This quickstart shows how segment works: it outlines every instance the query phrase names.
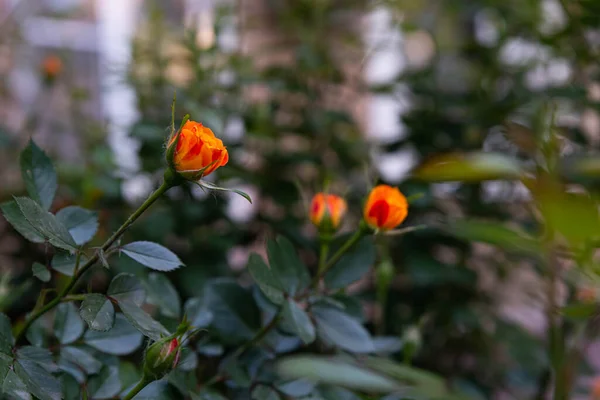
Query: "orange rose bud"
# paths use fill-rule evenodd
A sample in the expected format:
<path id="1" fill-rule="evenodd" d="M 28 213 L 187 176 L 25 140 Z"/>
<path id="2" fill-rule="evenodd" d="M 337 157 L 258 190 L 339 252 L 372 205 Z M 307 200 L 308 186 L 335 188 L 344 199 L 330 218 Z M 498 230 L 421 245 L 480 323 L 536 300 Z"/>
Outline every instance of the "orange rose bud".
<path id="1" fill-rule="evenodd" d="M 377 185 L 370 193 L 364 208 L 364 220 L 370 227 L 376 230 L 386 231 L 393 229 L 402 223 L 406 217 L 408 212 L 408 203 L 406 198 L 397 188 L 386 185 Z"/>
<path id="2" fill-rule="evenodd" d="M 309 216 L 312 223 L 322 231 L 335 232 L 338 228 L 347 210 L 347 205 L 345 200 L 338 196 L 330 194 L 318 193 L 312 198 L 310 209 Z"/>
<path id="3" fill-rule="evenodd" d="M 62 60 L 58 56 L 54 55 L 49 55 L 43 60 L 42 65 L 42 72 L 46 81 L 51 82 L 62 72 L 63 66 Z"/>
<path id="4" fill-rule="evenodd" d="M 180 175 L 189 180 L 197 180 L 213 172 L 220 167 L 226 165 L 229 159 L 228 152 L 222 141 L 215 136 L 212 130 L 195 121 L 187 120 L 179 132 L 173 135 L 170 139 L 167 146 L 167 159 L 169 166 L 173 169 Z"/>

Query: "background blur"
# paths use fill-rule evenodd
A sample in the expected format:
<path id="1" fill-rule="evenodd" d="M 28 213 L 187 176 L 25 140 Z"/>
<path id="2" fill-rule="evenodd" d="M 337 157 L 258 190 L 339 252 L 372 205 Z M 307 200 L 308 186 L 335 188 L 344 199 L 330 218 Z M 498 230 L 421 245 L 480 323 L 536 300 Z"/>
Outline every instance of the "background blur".
<path id="1" fill-rule="evenodd" d="M 346 231 L 360 219 L 361 200 L 376 180 L 399 186 L 406 195 L 425 194 L 412 204 L 407 223 L 434 226 L 441 220 L 468 216 L 494 220 L 535 233 L 530 196 L 523 184 L 499 180 L 471 184 L 455 183 L 426 184 L 410 178 L 410 169 L 435 154 L 457 151 L 498 152 L 531 164 L 531 128 L 538 126 L 540 111 L 551 101 L 561 136 L 561 157 L 594 152 L 600 143 L 598 52 L 600 48 L 600 4 L 592 0 L 146 0 L 0 0 L 0 201 L 22 191 L 17 154 L 31 136 L 56 162 L 60 178 L 57 207 L 74 203 L 101 210 L 101 229 L 110 233 L 155 186 L 162 176 L 164 139 L 168 133 L 172 95 L 177 92 L 177 118 L 187 114 L 211 128 L 230 148 L 230 163 L 209 178 L 247 191 L 255 202 L 251 205 L 236 195 L 217 200 L 194 187 L 172 191 L 128 235 L 162 243 L 175 251 L 188 266 L 168 275 L 184 297 L 195 296 L 209 277 L 233 276 L 243 283 L 251 282 L 245 268 L 249 251 L 264 253 L 264 239 L 281 232 L 305 252 L 301 255 L 314 265 L 315 231 L 306 221 L 306 200 L 325 187 L 348 198 L 351 212 Z M 349 289 L 360 298 L 367 325 L 374 332 L 402 337 L 418 335 L 415 365 L 437 372 L 483 398 L 542 398 L 549 365 L 544 346 L 547 323 L 543 276 L 537 261 L 515 246 L 504 249 L 468 240 L 444 229 L 429 229 L 389 241 L 396 275 L 384 294 L 372 273 Z M 32 307 L 39 287 L 29 279 L 31 262 L 46 256 L 37 246 L 27 243 L 2 220 L 0 229 L 0 310 L 15 316 Z M 586 368 L 579 373 L 577 390 L 586 396 L 600 359 L 589 355 Z M 96 272 L 91 284 L 102 289 L 109 281 L 108 271 Z M 562 302 L 582 282 L 576 279 L 563 285 Z M 140 268 L 123 257 L 115 271 Z M 600 344 L 592 340 L 587 345 L 591 355 Z"/>

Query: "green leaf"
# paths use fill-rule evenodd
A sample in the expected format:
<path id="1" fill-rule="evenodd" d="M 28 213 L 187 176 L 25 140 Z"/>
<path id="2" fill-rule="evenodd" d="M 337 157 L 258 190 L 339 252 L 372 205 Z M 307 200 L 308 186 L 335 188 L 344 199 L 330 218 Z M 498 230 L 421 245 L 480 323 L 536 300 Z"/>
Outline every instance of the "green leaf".
<path id="1" fill-rule="evenodd" d="M 125 301 L 129 301 L 139 306 L 144 302 L 146 295 L 145 289 L 142 283 L 138 278 L 131 274 L 124 273 L 120 273 L 112 280 L 107 291 L 107 295 L 119 302 Z"/>
<path id="2" fill-rule="evenodd" d="M 0 312 L 0 352 L 8 355 L 12 355 L 12 348 L 14 345 L 14 338 L 12 334 L 11 325 L 10 319 L 4 314 Z"/>
<path id="3" fill-rule="evenodd" d="M 64 397 L 65 400 L 81 400 L 82 398 L 81 393 L 81 389 L 80 384 L 75 378 L 68 374 L 63 374 L 60 378 L 62 388 Z"/>
<path id="4" fill-rule="evenodd" d="M 229 192 L 232 192 L 237 194 L 243 197 L 252 204 L 252 200 L 250 196 L 246 193 L 240 190 L 220 187 L 211 183 L 207 181 L 202 181 L 202 180 L 196 183 L 203 188 L 210 190 Z"/>
<path id="5" fill-rule="evenodd" d="M 115 323 L 112 329 L 106 332 L 89 330 L 84 336 L 84 342 L 94 348 L 105 353 L 117 355 L 124 355 L 129 354 L 139 348 L 143 340 L 143 335 L 129 323 L 123 315 L 118 313 L 115 317 Z"/>
<path id="6" fill-rule="evenodd" d="M 115 314 L 114 307 L 108 298 L 101 294 L 88 294 L 85 298 L 81 305 L 79 310 L 81 318 L 87 323 L 90 329 L 98 331 L 106 331 L 112 328 L 114 324 Z"/>
<path id="7" fill-rule="evenodd" d="M 537 240 L 523 232 L 512 229 L 495 222 L 482 221 L 470 219 L 459 219 L 448 223 L 446 230 L 449 234 L 471 241 L 483 242 L 498 246 L 504 249 L 508 250 L 539 254 L 542 252 L 542 247 Z"/>
<path id="8" fill-rule="evenodd" d="M 340 387 L 332 386 L 324 386 L 319 388 L 318 392 L 322 399 L 323 400 L 361 400 L 361 398 L 350 391 L 346 389 Z M 391 395 L 395 397 L 390 398 L 386 397 L 379 400 L 400 400 L 393 395 Z"/>
<path id="9" fill-rule="evenodd" d="M 51 276 L 50 272 L 47 267 L 40 263 L 36 262 L 34 262 L 32 266 L 32 271 L 33 275 L 41 281 L 44 282 L 49 282 L 51 278 Z"/>
<path id="10" fill-rule="evenodd" d="M 315 387 L 315 383 L 305 379 L 297 379 L 278 385 L 278 390 L 288 396 L 295 397 L 302 397 L 310 395 L 313 391 Z"/>
<path id="11" fill-rule="evenodd" d="M 292 299 L 288 298 L 283 306 L 283 316 L 288 325 L 293 328 L 294 333 L 306 344 L 312 343 L 316 337 L 315 328 L 307 313 L 299 307 L 297 303 Z"/>
<path id="12" fill-rule="evenodd" d="M 281 398 L 277 392 L 277 391 L 270 387 L 265 385 L 259 384 L 252 390 L 251 397 L 252 400 L 280 400 Z"/>
<path id="13" fill-rule="evenodd" d="M 364 237 L 329 270 L 325 276 L 325 283 L 328 288 L 333 289 L 345 288 L 350 284 L 362 278 L 369 270 L 373 265 L 375 261 L 376 253 L 372 237 Z"/>
<path id="14" fill-rule="evenodd" d="M 21 211 L 16 201 L 10 201 L 2 204 L 0 207 L 5 218 L 15 229 L 19 233 L 28 240 L 35 243 L 42 243 L 45 241 L 45 237 L 27 220 Z"/>
<path id="15" fill-rule="evenodd" d="M 198 394 L 190 393 L 192 399 L 195 400 L 226 400 L 228 399 L 217 392 L 210 389 L 204 389 Z"/>
<path id="16" fill-rule="evenodd" d="M 164 326 L 154 319 L 137 305 L 130 301 L 119 301 L 118 303 L 121 310 L 131 324 L 144 335 L 156 341 L 161 339 L 161 337 L 170 335 L 170 333 Z"/>
<path id="17" fill-rule="evenodd" d="M 67 229 L 77 245 L 82 245 L 90 241 L 96 233 L 98 228 L 98 213 L 76 206 L 70 206 L 63 208 L 56 213 L 56 217 Z"/>
<path id="18" fill-rule="evenodd" d="M 206 300 L 199 298 L 190 298 L 186 303 L 184 307 L 184 313 L 190 322 L 191 325 L 196 328 L 203 328 L 209 326 L 213 319 L 212 311 L 208 310 Z"/>
<path id="19" fill-rule="evenodd" d="M 61 349 L 61 356 L 76 365 L 83 370 L 89 375 L 95 374 L 99 372 L 102 367 L 102 363 L 98 360 L 91 354 L 87 351 L 77 347 L 70 346 L 66 346 Z"/>
<path id="20" fill-rule="evenodd" d="M 216 280 L 206 285 L 204 302 L 213 315 L 213 320 L 211 325 L 215 333 L 218 334 L 222 342 L 227 345 L 235 345 L 253 338 L 256 332 L 260 327 L 260 314 L 256 305 L 250 292 L 241 287 L 235 282 L 224 280 Z"/>
<path id="21" fill-rule="evenodd" d="M 302 290 L 310 284 L 310 276 L 306 267 L 298 257 L 294 248 L 291 242 L 285 238 L 280 236 L 275 242 L 271 240 L 267 242 L 267 249 L 270 267 L 273 274 L 278 281 L 281 288 L 287 293 L 293 296 L 300 290 Z"/>
<path id="22" fill-rule="evenodd" d="M 574 319 L 580 319 L 585 320 L 593 316 L 598 312 L 598 308 L 597 304 L 593 303 L 578 303 L 572 304 L 566 306 L 561 309 L 561 313 L 566 317 Z"/>
<path id="23" fill-rule="evenodd" d="M 52 259 L 51 264 L 51 268 L 67 276 L 73 276 L 75 270 L 77 259 L 76 255 L 61 251 L 58 251 Z M 80 265 L 87 262 L 87 258 L 83 255 L 81 255 L 80 260 Z"/>
<path id="24" fill-rule="evenodd" d="M 367 369 L 343 360 L 339 358 L 318 356 L 292 356 L 281 360 L 276 363 L 276 369 L 281 376 L 292 379 L 299 379 L 303 378 L 314 382 L 340 386 L 352 389 L 375 393 L 386 393 L 401 390 L 401 386 L 391 379 Z"/>
<path id="25" fill-rule="evenodd" d="M 18 349 L 16 353 L 17 359 L 22 360 L 27 360 L 35 362 L 45 369 L 49 372 L 55 372 L 59 369 L 53 360 L 52 353 L 48 349 L 32 346 L 23 346 Z"/>
<path id="26" fill-rule="evenodd" d="M 3 377 L 3 384 L 1 388 L 0 393 L 9 396 L 8 398 L 13 399 L 31 400 L 32 398 L 27 387 L 23 381 L 17 376 L 14 370 L 10 369 Z"/>
<path id="27" fill-rule="evenodd" d="M 369 332 L 355 319 L 340 310 L 332 308 L 316 306 L 312 309 L 315 320 L 318 334 L 321 339 L 332 345 L 354 353 L 367 353 L 375 351 Z"/>
<path id="28" fill-rule="evenodd" d="M 249 258 L 247 268 L 249 272 L 258 285 L 261 290 L 269 300 L 276 304 L 282 304 L 284 300 L 284 295 L 283 288 L 271 270 L 257 253 L 252 253 Z"/>
<path id="29" fill-rule="evenodd" d="M 60 382 L 51 374 L 37 363 L 30 360 L 17 360 L 14 365 L 14 371 L 16 375 L 24 384 L 28 391 L 41 400 L 60 400 L 62 397 L 62 392 Z"/>
<path id="30" fill-rule="evenodd" d="M 452 154 L 442 155 L 431 159 L 416 169 L 413 174 L 415 178 L 426 181 L 434 182 L 460 181 L 465 182 L 478 182 L 488 180 L 496 180 L 519 179 L 523 173 L 522 169 L 518 160 L 498 153 L 470 153 L 464 154 Z"/>
<path id="31" fill-rule="evenodd" d="M 420 392 L 432 397 L 441 397 L 447 395 L 448 393 L 444 379 L 430 372 L 409 366 L 400 364 L 386 358 L 376 357 L 369 357 L 364 360 L 366 366 L 376 371 L 380 372 L 416 389 Z"/>
<path id="32" fill-rule="evenodd" d="M 158 306 L 161 314 L 167 317 L 178 319 L 181 313 L 181 303 L 179 295 L 176 289 L 169 279 L 164 274 L 154 273 L 150 273 L 146 281 L 145 280 L 148 294 L 148 302 Z"/>
<path id="33" fill-rule="evenodd" d="M 176 366 L 177 369 L 184 371 L 193 371 L 197 368 L 198 364 L 198 357 L 196 353 L 188 347 L 181 347 L 180 361 Z"/>
<path id="34" fill-rule="evenodd" d="M 28 145 L 21 153 L 20 160 L 21 174 L 29 196 L 47 211 L 49 209 L 53 201 L 57 187 L 57 179 L 55 170 L 51 160 L 47 156 L 31 139 Z"/>
<path id="35" fill-rule="evenodd" d="M 89 394 L 92 399 L 110 399 L 117 395 L 121 390 L 121 383 L 119 377 L 119 370 L 117 366 L 104 366 L 98 375 L 91 377 L 87 385 Z"/>
<path id="36" fill-rule="evenodd" d="M 148 385 L 137 394 L 132 400 L 182 400 L 183 398 L 179 392 L 171 385 L 167 381 L 163 380 L 159 380 L 153 382 Z"/>
<path id="37" fill-rule="evenodd" d="M 143 265 L 158 271 L 170 271 L 176 269 L 183 264 L 177 256 L 168 249 L 156 243 L 145 241 L 140 241 L 136 242 L 130 243 L 121 248 L 122 252 L 136 261 Z"/>
<path id="38" fill-rule="evenodd" d="M 59 248 L 72 252 L 76 251 L 76 244 L 66 228 L 57 220 L 55 216 L 41 208 L 37 203 L 30 199 L 25 197 L 15 197 L 15 200 L 21 212 L 36 231 L 53 245 Z"/>
<path id="39" fill-rule="evenodd" d="M 218 343 L 204 343 L 202 344 L 198 344 L 196 349 L 198 353 L 203 355 L 207 357 L 218 357 L 224 354 L 225 351 L 224 346 Z"/>
<path id="40" fill-rule="evenodd" d="M 54 326 L 54 333 L 61 344 L 68 344 L 73 342 L 79 338 L 83 334 L 84 328 L 84 324 L 80 317 L 77 309 L 73 303 L 69 302 L 70 303 L 63 303 L 58 305 L 55 317 Z"/>

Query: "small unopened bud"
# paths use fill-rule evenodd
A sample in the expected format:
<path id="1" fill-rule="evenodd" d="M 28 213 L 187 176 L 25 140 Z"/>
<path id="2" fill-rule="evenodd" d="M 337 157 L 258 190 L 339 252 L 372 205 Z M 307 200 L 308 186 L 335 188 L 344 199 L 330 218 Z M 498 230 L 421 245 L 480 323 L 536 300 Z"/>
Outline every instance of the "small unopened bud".
<path id="1" fill-rule="evenodd" d="M 172 370 L 173 370 L 179 361 L 181 348 L 178 338 L 165 338 L 154 343 L 149 347 L 146 353 L 144 367 L 144 374 L 156 380 L 160 379 Z"/>
<path id="2" fill-rule="evenodd" d="M 339 227 L 346 213 L 347 207 L 346 201 L 342 198 L 336 195 L 321 193 L 317 193 L 312 199 L 309 213 L 309 217 L 312 223 L 318 228 L 320 233 L 325 234 L 335 233 Z"/>

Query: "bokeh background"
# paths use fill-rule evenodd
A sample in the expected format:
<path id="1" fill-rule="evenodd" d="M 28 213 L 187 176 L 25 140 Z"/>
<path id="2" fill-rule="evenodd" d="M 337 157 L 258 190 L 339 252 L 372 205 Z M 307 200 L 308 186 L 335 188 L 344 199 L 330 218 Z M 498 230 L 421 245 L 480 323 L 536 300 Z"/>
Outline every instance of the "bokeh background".
<path id="1" fill-rule="evenodd" d="M 187 113 L 216 132 L 230 149 L 230 163 L 209 178 L 249 192 L 253 205 L 238 196 L 208 194 L 192 186 L 174 190 L 128 233 L 129 238 L 161 242 L 181 256 L 187 267 L 168 275 L 184 298 L 196 295 L 208 279 L 221 276 L 236 277 L 243 285 L 252 282 L 244 267 L 251 250 L 263 254 L 265 239 L 280 233 L 292 239 L 309 265 L 316 262 L 315 230 L 306 220 L 306 205 L 312 194 L 325 188 L 347 197 L 351 210 L 344 231 L 351 231 L 361 216 L 361 201 L 375 181 L 399 186 L 406 195 L 424 194 L 412 203 L 407 225 L 425 224 L 431 228 L 389 240 L 394 276 L 390 287 L 380 288 L 376 271 L 347 289 L 358 296 L 367 326 L 374 332 L 401 337 L 416 346 L 414 364 L 440 374 L 482 398 L 507 399 L 544 398 L 550 365 L 545 351 L 547 326 L 545 277 L 536 258 L 527 256 L 514 241 L 498 248 L 436 227 L 443 220 L 471 217 L 497 221 L 535 233 L 538 229 L 529 192 L 521 183 L 500 180 L 472 183 L 426 183 L 412 178 L 409 171 L 435 154 L 462 151 L 497 152 L 529 164 L 533 157 L 530 130 L 540 125 L 540 113 L 551 103 L 561 140 L 561 157 L 594 152 L 600 143 L 598 60 L 600 48 L 600 4 L 592 0 L 307 0 L 0 0 L 0 201 L 22 191 L 17 153 L 31 136 L 55 160 L 61 181 L 55 208 L 74 203 L 101 210 L 101 229 L 105 237 L 158 185 L 164 166 L 163 156 L 174 92 L 178 119 Z M 0 310 L 16 318 L 33 307 L 40 284 L 30 280 L 30 263 L 48 258 L 43 248 L 28 243 L 0 219 Z M 600 370 L 599 343 L 590 337 L 576 389 L 586 399 L 595 370 Z M 559 296 L 563 302 L 583 283 L 579 278 L 563 283 Z M 92 287 L 105 288 L 112 272 L 100 270 L 91 278 Z M 119 258 L 114 271 L 142 270 L 133 262 Z"/>

